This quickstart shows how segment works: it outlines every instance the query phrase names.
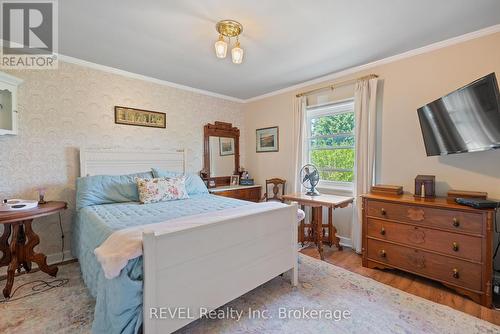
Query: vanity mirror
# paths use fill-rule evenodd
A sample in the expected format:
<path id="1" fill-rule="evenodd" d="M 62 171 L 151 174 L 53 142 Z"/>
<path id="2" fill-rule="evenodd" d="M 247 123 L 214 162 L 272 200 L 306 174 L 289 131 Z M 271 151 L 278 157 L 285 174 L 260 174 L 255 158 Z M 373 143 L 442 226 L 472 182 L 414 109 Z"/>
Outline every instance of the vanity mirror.
<path id="1" fill-rule="evenodd" d="M 239 185 L 239 178 L 240 161 L 239 142 L 240 131 L 237 127 L 233 127 L 231 123 L 219 122 L 213 124 L 208 124 L 204 126 L 204 168 L 200 173 L 202 177 L 207 183 L 210 193 L 216 195 L 240 199 L 257 202 L 261 199 L 261 185 Z"/>
<path id="2" fill-rule="evenodd" d="M 235 169 L 234 152 L 235 143 L 234 138 L 211 136 L 209 138 L 210 151 L 210 173 L 211 177 L 222 177 L 234 174 Z"/>
<path id="3" fill-rule="evenodd" d="M 204 128 L 204 168 L 201 175 L 206 178 L 215 178 L 217 186 L 225 185 L 229 185 L 231 175 L 238 174 L 240 165 L 239 146 L 239 140 L 240 132 L 237 127 L 233 127 L 231 123 L 219 122 L 212 124 L 207 124 Z"/>
<path id="4" fill-rule="evenodd" d="M 259 202 L 261 198 L 261 186 L 257 184 L 247 185 L 239 185 L 240 156 L 240 130 L 230 123 L 220 122 L 216 122 L 213 124 L 207 124 L 204 128 L 204 168 L 200 173 L 202 178 L 206 181 L 209 192 L 215 195 L 235 198 L 255 202 Z"/>

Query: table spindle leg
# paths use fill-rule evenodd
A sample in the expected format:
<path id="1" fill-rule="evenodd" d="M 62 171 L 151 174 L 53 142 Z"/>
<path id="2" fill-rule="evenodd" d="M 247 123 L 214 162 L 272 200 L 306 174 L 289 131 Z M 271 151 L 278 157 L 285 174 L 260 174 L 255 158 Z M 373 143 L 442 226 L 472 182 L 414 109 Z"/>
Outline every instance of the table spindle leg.
<path id="1" fill-rule="evenodd" d="M 11 259 L 7 271 L 7 280 L 5 288 L 3 290 L 3 294 L 5 298 L 10 298 L 10 295 L 14 280 L 15 272 L 18 266 L 17 250 L 18 248 L 19 224 L 14 224 L 12 228 L 13 230 L 12 236 L 10 244 L 10 255 Z"/>
<path id="2" fill-rule="evenodd" d="M 319 207 L 313 207 L 314 216 L 314 220 L 313 224 L 315 227 L 315 239 L 321 260 L 324 260 L 323 248 L 323 244 L 322 237 L 323 239 L 322 230 L 322 208 L 321 206 Z"/>
<path id="3" fill-rule="evenodd" d="M 0 259 L 0 267 L 8 265 L 10 263 L 11 255 L 8 241 L 11 233 L 11 225 L 9 224 L 3 224 L 3 232 L 1 237 L 0 238 L 0 251 L 2 252 L 2 256 Z"/>
<path id="4" fill-rule="evenodd" d="M 40 240 L 37 234 L 33 231 L 32 226 L 32 220 L 28 221 L 25 221 L 26 235 L 28 239 L 26 246 L 26 260 L 30 262 L 34 262 L 39 266 L 40 270 L 50 275 L 55 277 L 58 271 L 57 266 L 53 265 L 47 265 L 46 256 L 41 253 L 37 253 L 34 251 L 34 247 L 39 244 Z"/>

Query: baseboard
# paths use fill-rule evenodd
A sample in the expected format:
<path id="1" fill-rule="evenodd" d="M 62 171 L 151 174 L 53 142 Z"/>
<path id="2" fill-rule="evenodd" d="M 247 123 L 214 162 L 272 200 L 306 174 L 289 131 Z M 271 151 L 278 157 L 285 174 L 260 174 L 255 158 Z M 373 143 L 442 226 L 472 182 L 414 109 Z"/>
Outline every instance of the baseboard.
<path id="1" fill-rule="evenodd" d="M 350 238 L 339 236 L 338 237 L 340 240 L 340 245 L 344 246 L 345 247 L 352 248 L 352 239 Z"/>
<path id="2" fill-rule="evenodd" d="M 351 238 L 344 237 L 340 236 L 337 237 L 341 240 L 339 242 L 341 246 L 345 247 L 352 248 L 352 242 Z M 300 243 L 298 243 L 298 248 L 299 252 L 302 248 L 307 248 L 309 245 L 306 243 L 307 244 L 303 247 L 300 246 Z"/>
<path id="3" fill-rule="evenodd" d="M 57 253 L 47 255 L 47 264 L 57 264 L 62 262 L 63 260 L 63 253 L 59 252 Z M 64 250 L 64 261 L 75 259 L 72 255 L 70 250 L 66 250 L 65 252 Z M 2 278 L 7 275 L 7 267 L 5 266 L 0 268 L 0 278 Z M 38 267 L 34 262 L 32 268 L 34 269 L 38 268 Z"/>

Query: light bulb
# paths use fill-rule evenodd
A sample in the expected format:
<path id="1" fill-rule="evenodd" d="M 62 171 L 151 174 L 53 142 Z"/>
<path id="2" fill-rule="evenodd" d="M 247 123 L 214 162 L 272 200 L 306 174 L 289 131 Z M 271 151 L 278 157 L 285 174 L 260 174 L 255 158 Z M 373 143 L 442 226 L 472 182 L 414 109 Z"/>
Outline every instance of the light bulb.
<path id="1" fill-rule="evenodd" d="M 222 35 L 220 35 L 218 40 L 215 44 L 215 48 L 216 56 L 219 58 L 225 58 L 227 53 L 227 44 L 224 40 Z"/>
<path id="2" fill-rule="evenodd" d="M 243 59 L 243 55 L 244 51 L 240 46 L 239 40 L 231 51 L 232 58 L 232 62 L 236 64 L 241 64 Z"/>

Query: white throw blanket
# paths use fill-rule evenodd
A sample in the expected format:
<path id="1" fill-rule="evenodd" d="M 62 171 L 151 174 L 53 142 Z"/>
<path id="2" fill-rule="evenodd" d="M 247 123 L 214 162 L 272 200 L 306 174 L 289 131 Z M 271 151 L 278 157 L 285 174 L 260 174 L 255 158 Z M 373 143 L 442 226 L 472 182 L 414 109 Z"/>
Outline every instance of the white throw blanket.
<path id="1" fill-rule="evenodd" d="M 117 277 L 130 260 L 138 257 L 142 255 L 142 238 L 144 232 L 153 231 L 160 234 L 173 232 L 213 223 L 223 220 L 234 218 L 239 216 L 263 212 L 278 208 L 285 206 L 285 204 L 273 202 L 251 204 L 234 208 L 178 218 L 159 223 L 131 227 L 113 232 L 94 252 L 103 269 L 105 277 L 109 279 Z M 303 219 L 305 215 L 303 211 L 299 209 L 297 213 L 297 219 L 299 222 Z"/>

